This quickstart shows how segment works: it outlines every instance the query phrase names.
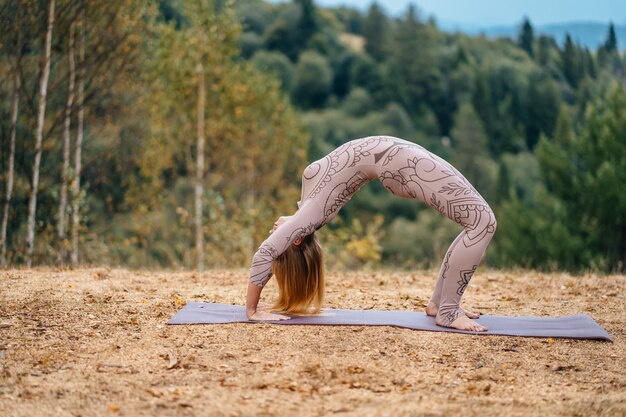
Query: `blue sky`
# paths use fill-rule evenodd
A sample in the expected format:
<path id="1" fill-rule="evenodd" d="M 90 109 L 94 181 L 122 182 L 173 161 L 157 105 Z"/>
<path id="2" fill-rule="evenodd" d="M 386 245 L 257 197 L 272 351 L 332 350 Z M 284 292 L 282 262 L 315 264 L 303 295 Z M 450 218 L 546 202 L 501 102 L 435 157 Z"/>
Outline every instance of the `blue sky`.
<path id="1" fill-rule="evenodd" d="M 409 3 L 415 3 L 425 16 L 434 15 L 438 22 L 448 24 L 453 23 L 471 26 L 483 27 L 488 26 L 518 24 L 524 16 L 528 16 L 534 25 L 576 21 L 614 22 L 618 24 L 626 24 L 626 0 L 621 0 L 379 0 L 378 3 L 383 6 L 389 14 L 397 15 L 405 11 Z M 371 4 L 371 0 L 315 0 L 319 6 L 334 6 L 345 5 L 354 7 L 364 10 Z M 274 2 L 283 2 L 288 0 L 270 0 Z"/>

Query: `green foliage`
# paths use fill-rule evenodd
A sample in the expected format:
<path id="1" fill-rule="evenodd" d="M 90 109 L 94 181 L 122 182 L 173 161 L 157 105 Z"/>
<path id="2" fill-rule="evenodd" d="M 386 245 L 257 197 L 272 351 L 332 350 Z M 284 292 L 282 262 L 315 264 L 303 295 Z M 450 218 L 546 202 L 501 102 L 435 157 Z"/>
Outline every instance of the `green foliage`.
<path id="1" fill-rule="evenodd" d="M 352 270 L 356 268 L 372 267 L 376 265 L 380 262 L 382 254 L 382 248 L 379 243 L 382 237 L 382 232 L 381 228 L 383 221 L 383 217 L 379 215 L 364 223 L 357 219 L 353 219 L 349 224 L 345 224 L 343 220 L 340 218 L 325 230 L 320 232 L 325 256 L 325 263 L 327 267 L 335 269 Z"/>
<path id="2" fill-rule="evenodd" d="M 405 16 L 398 22 L 395 34 L 395 46 L 393 50 L 393 61 L 399 74 L 397 95 L 400 100 L 410 112 L 418 111 L 424 101 L 432 104 L 438 80 L 438 73 L 437 69 L 438 61 L 435 46 L 437 33 L 433 27 L 419 21 L 415 6 L 410 4 Z"/>
<path id="3" fill-rule="evenodd" d="M 576 171 L 575 184 L 583 208 L 579 214 L 583 231 L 588 237 L 588 241 L 594 250 L 594 261 L 603 269 L 623 269 L 626 250 L 626 216 L 626 196 L 623 191 L 623 187 L 626 182 L 626 94 L 623 87 L 616 85 L 604 98 L 588 111 L 585 125 L 581 132 L 580 141 L 574 149 L 575 161 L 583 168 Z"/>
<path id="4" fill-rule="evenodd" d="M 603 46 L 604 50 L 609 53 L 613 53 L 617 51 L 618 50 L 617 43 L 617 38 L 616 36 L 614 24 L 611 22 L 609 26 L 608 35 L 607 33 L 607 38 Z"/>
<path id="5" fill-rule="evenodd" d="M 278 52 L 272 52 L 263 50 L 255 54 L 252 59 L 252 63 L 262 72 L 266 74 L 271 74 L 277 77 L 281 84 L 281 88 L 288 93 L 293 87 L 295 70 L 293 65 L 286 56 Z"/>
<path id="6" fill-rule="evenodd" d="M 583 66 L 579 58 L 579 49 L 574 44 L 569 34 L 566 37 L 564 49 L 561 55 L 563 75 L 572 87 L 576 88 L 583 77 Z"/>
<path id="7" fill-rule="evenodd" d="M 501 186 L 504 188 L 502 198 L 513 195 L 520 200 L 529 204 L 533 202 L 536 186 L 541 183 L 541 168 L 537 157 L 533 153 L 527 152 L 522 152 L 515 154 L 507 153 L 501 156 L 500 163 L 502 167 L 500 172 L 504 171 L 504 175 L 508 177 L 508 181 L 504 178 L 505 183 Z"/>
<path id="8" fill-rule="evenodd" d="M 266 30 L 264 34 L 266 47 L 271 50 L 276 50 L 281 52 L 295 62 L 301 52 L 309 47 L 309 43 L 318 30 L 318 19 L 313 0 L 295 0 L 295 2 L 286 7 L 279 16 Z"/>
<path id="9" fill-rule="evenodd" d="M 275 18 L 274 7 L 270 4 L 265 3 L 261 0 L 245 0 L 247 1 L 236 2 L 236 5 L 244 30 L 249 31 L 258 35 L 261 36 L 265 33 L 266 29 L 272 24 Z"/>
<path id="10" fill-rule="evenodd" d="M 386 59 L 389 53 L 390 47 L 390 41 L 389 37 L 390 33 L 390 25 L 389 20 L 380 7 L 377 2 L 373 2 L 369 8 L 363 24 L 363 35 L 365 39 L 365 49 L 371 57 L 378 61 L 382 61 Z"/>
<path id="11" fill-rule="evenodd" d="M 603 101 L 597 101 L 587 112 L 580 135 L 576 138 L 568 126 L 568 115 L 565 109 L 561 111 L 555 138 L 551 141 L 544 138 L 537 149 L 537 153 L 547 185 L 554 194 L 554 199 L 565 208 L 561 210 L 565 227 L 569 225 L 574 241 L 583 242 L 585 246 L 584 257 L 578 257 L 564 266 L 571 266 L 584 264 L 605 270 L 622 270 L 626 251 L 626 222 L 621 214 L 626 210 L 626 200 L 622 191 L 626 178 L 626 137 L 623 132 L 626 127 L 626 94 L 622 86 L 615 86 L 606 96 Z M 556 237 L 552 242 L 557 246 L 559 241 Z"/>
<path id="12" fill-rule="evenodd" d="M 494 195 L 493 185 L 495 185 L 495 177 L 497 168 L 494 162 L 490 160 L 487 147 L 487 139 L 485 131 L 479 118 L 471 104 L 468 103 L 461 106 L 454 119 L 454 128 L 451 133 L 452 145 L 452 164 L 476 187 L 478 191 L 488 199 Z"/>
<path id="13" fill-rule="evenodd" d="M 534 34 L 532 26 L 528 18 L 525 18 L 521 28 L 520 33 L 518 39 L 518 43 L 519 47 L 527 52 L 530 57 L 534 57 Z"/>
<path id="14" fill-rule="evenodd" d="M 288 57 L 292 61 L 296 62 L 300 49 L 297 37 L 294 35 L 297 30 L 293 22 L 295 21 L 297 13 L 297 9 L 291 8 L 281 13 L 283 14 L 269 26 L 264 33 L 264 45 L 268 50 L 281 52 Z"/>
<path id="15" fill-rule="evenodd" d="M 550 78 L 541 74 L 531 77 L 528 87 L 526 102 L 526 142 L 528 149 L 533 149 L 538 141 L 541 133 L 552 136 L 556 123 L 559 112 L 560 102 L 560 92 L 556 83 Z"/>
<path id="16" fill-rule="evenodd" d="M 305 108 L 313 108 L 323 106 L 328 98 L 331 91 L 332 83 L 332 70 L 327 60 L 321 55 L 315 52 L 305 52 L 301 56 L 296 67 L 293 91 L 293 97 L 295 101 Z"/>
<path id="17" fill-rule="evenodd" d="M 390 18 L 375 1 L 365 13 L 351 8 L 317 8 L 312 0 L 269 3 L 262 0 L 160 0 L 148 7 L 140 0 L 124 2 L 89 2 L 88 93 L 82 202 L 81 251 L 84 260 L 139 267 L 187 267 L 193 264 L 193 188 L 199 63 L 205 68 L 206 99 L 205 248 L 212 266 L 245 265 L 277 215 L 293 212 L 299 192 L 298 181 L 306 161 L 320 158 L 349 139 L 383 133 L 415 141 L 453 163 L 486 198 L 498 214 L 499 228 L 487 260 L 497 266 L 520 265 L 543 268 L 624 270 L 626 204 L 621 189 L 625 183 L 624 88 L 626 63 L 618 47 L 613 25 L 609 26 L 605 43 L 596 51 L 582 48 L 568 36 L 563 46 L 550 36 L 536 34 L 526 18 L 516 39 L 491 39 L 441 32 L 411 5 L 403 16 Z M 398 199 L 375 181 L 362 189 L 342 211 L 340 221 L 327 232 L 330 266 L 355 267 L 381 262 L 398 267 L 438 265 L 459 226 L 413 200 Z M 0 10 L 4 39 L 0 45 L 0 77 L 11 81 L 15 58 L 19 57 L 22 88 L 17 130 L 16 175 L 8 229 L 9 259 L 21 263 L 32 159 L 33 119 L 43 43 L 46 2 L 19 2 L 24 21 L 20 32 L 25 46 L 19 52 L 14 24 L 19 3 L 12 0 Z M 39 262 L 53 262 L 60 243 L 55 240 L 61 154 L 59 135 L 67 91 L 68 7 L 61 7 L 54 32 L 52 62 L 37 220 Z M 0 184 L 6 184 L 11 108 L 12 82 L 0 83 Z M 101 53 L 107 53 L 114 52 L 101 66 L 93 66 Z"/>
<path id="18" fill-rule="evenodd" d="M 241 35 L 238 43 L 239 49 L 243 58 L 249 59 L 258 51 L 262 48 L 263 42 L 262 38 L 257 34 L 253 32 L 246 32 Z"/>
<path id="19" fill-rule="evenodd" d="M 448 219 L 443 217 L 433 210 L 421 210 L 414 221 L 401 217 L 397 217 L 390 222 L 383 241 L 384 253 L 384 258 L 387 264 L 394 267 L 409 268 L 421 267 L 425 268 L 436 266 L 440 264 L 450 244 L 461 231 L 460 227 Z"/>
<path id="20" fill-rule="evenodd" d="M 514 196 L 503 204 L 496 213 L 498 220 L 498 231 L 494 239 L 494 250 L 490 252 L 498 264 L 506 267 L 517 265 L 529 268 L 555 269 L 560 268 L 574 268 L 582 264 L 586 264 L 587 256 L 582 240 L 570 228 L 573 223 L 563 202 L 549 193 L 541 186 L 537 186 L 529 201 L 524 202 Z"/>

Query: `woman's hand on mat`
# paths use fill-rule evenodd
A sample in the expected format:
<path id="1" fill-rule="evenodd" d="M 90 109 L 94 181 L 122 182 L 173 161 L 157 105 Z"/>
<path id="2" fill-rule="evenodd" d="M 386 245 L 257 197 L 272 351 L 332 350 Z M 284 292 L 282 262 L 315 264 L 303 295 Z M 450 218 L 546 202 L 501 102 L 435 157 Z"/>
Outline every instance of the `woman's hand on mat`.
<path id="1" fill-rule="evenodd" d="M 249 321 L 250 320 L 264 321 L 279 320 L 286 320 L 290 319 L 290 317 L 285 315 L 267 312 L 265 311 L 258 311 L 258 310 L 253 314 L 248 316 Z"/>

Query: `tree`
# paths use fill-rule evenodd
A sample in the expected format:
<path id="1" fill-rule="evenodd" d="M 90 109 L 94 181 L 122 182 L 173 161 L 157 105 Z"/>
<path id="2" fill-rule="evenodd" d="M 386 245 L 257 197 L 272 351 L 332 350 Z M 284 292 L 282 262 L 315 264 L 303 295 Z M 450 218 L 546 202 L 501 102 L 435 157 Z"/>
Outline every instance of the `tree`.
<path id="1" fill-rule="evenodd" d="M 607 38 L 603 46 L 605 51 L 609 53 L 613 53 L 617 51 L 618 49 L 617 38 L 616 36 L 614 24 L 611 22 L 608 29 Z"/>
<path id="2" fill-rule="evenodd" d="M 434 27 L 419 22 L 417 8 L 411 3 L 405 15 L 397 24 L 394 37 L 395 43 L 393 50 L 393 62 L 399 71 L 398 89 L 400 97 L 398 97 L 410 113 L 418 113 L 425 103 L 432 104 L 435 100 L 435 92 L 438 85 L 438 56 L 436 52 L 436 36 Z"/>
<path id="3" fill-rule="evenodd" d="M 150 115 L 150 135 L 141 145 L 138 160 L 139 175 L 128 196 L 134 207 L 132 218 L 135 223 L 127 231 L 143 244 L 136 250 L 149 258 L 163 257 L 163 265 L 198 265 L 199 251 L 211 252 L 211 259 L 205 259 L 205 266 L 247 263 L 256 246 L 267 233 L 266 222 L 280 212 L 290 211 L 298 193 L 292 181 L 298 177 L 305 156 L 306 140 L 274 74 L 262 74 L 253 64 L 239 60 L 237 45 L 240 28 L 231 2 L 221 8 L 212 8 L 213 1 L 195 0 L 186 3 L 185 15 L 193 15 L 187 25 L 178 30 L 170 26 L 156 25 L 158 43 L 152 47 L 146 75 L 143 82 L 150 94 L 145 103 Z M 199 62 L 204 69 L 205 93 L 200 92 Z M 178 222 L 179 228 L 166 227 L 164 220 Z M 204 110 L 200 109 L 201 97 L 205 97 Z M 200 124 L 204 112 L 204 127 Z M 205 144 L 200 139 L 204 134 Z"/>
<path id="4" fill-rule="evenodd" d="M 253 32 L 246 32 L 239 38 L 239 48 L 241 51 L 242 57 L 246 59 L 250 59 L 257 52 L 261 50 L 263 45 L 263 41 L 260 35 Z"/>
<path id="5" fill-rule="evenodd" d="M 555 40 L 551 37 L 547 35 L 540 35 L 538 39 L 537 46 L 537 55 L 536 53 L 537 62 L 542 66 L 546 66 L 551 60 L 552 50 L 558 50 Z"/>
<path id="6" fill-rule="evenodd" d="M 363 24 L 363 35 L 365 39 L 365 50 L 376 60 L 380 62 L 385 60 L 389 54 L 390 42 L 390 25 L 387 17 L 377 2 L 373 2 L 369 7 L 367 15 Z"/>
<path id="7" fill-rule="evenodd" d="M 130 0 L 125 2 L 81 2 L 77 12 L 78 50 L 76 111 L 77 115 L 76 132 L 76 141 L 74 151 L 74 163 L 71 181 L 72 196 L 71 209 L 72 216 L 71 261 L 75 266 L 79 261 L 80 233 L 83 216 L 81 212 L 86 200 L 86 190 L 81 188 L 82 163 L 85 128 L 89 103 L 101 110 L 102 99 L 112 96 L 112 87 L 124 82 L 127 74 L 138 66 L 140 49 L 140 37 L 135 34 L 144 32 L 151 18 L 150 9 L 145 8 L 145 3 L 139 0 Z M 115 109 L 119 112 L 128 110 Z"/>
<path id="8" fill-rule="evenodd" d="M 518 38 L 518 42 L 519 47 L 526 51 L 530 57 L 534 57 L 534 31 L 529 19 L 526 17 L 523 22 L 521 28 Z"/>
<path id="9" fill-rule="evenodd" d="M 195 200 L 195 216 L 196 238 L 196 250 L 198 255 L 197 268 L 200 272 L 204 270 L 204 237 L 202 217 L 202 202 L 204 183 L 204 174 L 205 166 L 204 159 L 205 137 L 205 72 L 202 63 L 198 63 L 198 91 L 197 95 L 198 99 L 197 114 L 196 169 Z"/>
<path id="10" fill-rule="evenodd" d="M 454 126 L 451 133 L 453 152 L 452 163 L 488 200 L 492 192 L 496 167 L 491 163 L 487 148 L 487 137 L 483 126 L 474 108 L 468 103 L 461 106 L 454 118 Z"/>
<path id="11" fill-rule="evenodd" d="M 626 250 L 626 219 L 620 214 L 626 211 L 626 199 L 622 191 L 626 178 L 626 93 L 622 86 L 615 86 L 587 110 L 580 134 L 576 137 L 572 131 L 568 115 L 565 110 L 561 112 L 553 140 L 542 139 L 537 149 L 537 153 L 546 182 L 563 214 L 560 220 L 575 240 L 580 241 L 584 249 L 568 256 L 575 258 L 573 265 L 585 264 L 604 270 L 623 270 Z M 560 240 L 554 240 L 554 244 L 565 243 Z"/>
<path id="12" fill-rule="evenodd" d="M 272 74 L 281 82 L 281 88 L 287 92 L 292 90 L 294 78 L 294 66 L 285 55 L 279 52 L 275 52 L 262 50 L 256 53 L 251 60 L 254 65 L 261 71 L 265 73 Z"/>
<path id="13" fill-rule="evenodd" d="M 312 0 L 294 0 L 294 4 L 288 6 L 281 15 L 267 29 L 264 34 L 264 42 L 267 49 L 280 51 L 288 57 L 294 62 L 296 62 L 301 51 L 307 48 L 309 42 L 318 30 L 318 24 L 315 7 Z"/>
<path id="14" fill-rule="evenodd" d="M 236 2 L 238 13 L 241 17 L 243 27 L 247 34 L 251 32 L 260 36 L 272 22 L 274 18 L 272 9 L 273 5 L 264 2 L 260 0 L 250 0 L 243 2 Z"/>
<path id="15" fill-rule="evenodd" d="M 354 52 L 345 52 L 337 58 L 333 68 L 333 93 L 339 98 L 343 98 L 349 93 L 351 86 L 351 79 L 352 67 L 356 59 Z"/>
<path id="16" fill-rule="evenodd" d="M 319 54 L 314 52 L 306 52 L 301 55 L 296 68 L 294 86 L 292 95 L 295 103 L 304 108 L 313 108 L 322 106 L 325 102 L 329 95 L 332 84 L 332 74 L 331 69 L 326 58 Z"/>
<path id="17" fill-rule="evenodd" d="M 498 164 L 498 173 L 496 187 L 496 202 L 500 203 L 504 201 L 510 197 L 511 187 L 511 181 L 508 167 L 504 161 L 500 160 Z"/>
<path id="18" fill-rule="evenodd" d="M 31 267 L 35 241 L 35 226 L 40 167 L 42 152 L 44 123 L 45 119 L 48 80 L 50 71 L 51 53 L 52 34 L 54 26 L 55 14 L 55 0 L 50 0 L 49 4 L 48 21 L 47 29 L 45 37 L 45 46 L 42 73 L 40 81 L 38 114 L 36 131 L 35 154 L 33 165 L 32 187 L 29 202 L 29 207 L 26 238 L 27 248 L 27 256 L 26 261 L 27 267 Z"/>
<path id="19" fill-rule="evenodd" d="M 560 111 L 554 136 L 550 141 L 547 136 L 543 136 L 539 142 L 535 152 L 541 165 L 543 175 L 548 191 L 554 194 L 567 202 L 572 202 L 574 189 L 573 179 L 575 175 L 575 171 L 572 165 L 572 148 L 576 139 L 572 128 L 572 124 L 569 112 L 566 107 L 562 107 Z"/>
<path id="20" fill-rule="evenodd" d="M 580 140 L 575 148 L 573 162 L 583 168 L 577 170 L 574 180 L 578 200 L 583 203 L 582 210 L 577 213 L 583 231 L 590 246 L 594 251 L 594 263 L 602 269 L 611 270 L 624 270 L 626 249 L 626 217 L 621 214 L 626 212 L 626 197 L 623 192 L 623 184 L 626 184 L 626 93 L 621 85 L 616 85 L 589 110 L 580 135 Z M 572 205 L 571 209 L 576 211 L 576 205 Z"/>
<path id="21" fill-rule="evenodd" d="M 318 25 L 315 6 L 313 0 L 295 0 L 300 8 L 300 15 L 297 27 L 296 35 L 299 48 L 302 49 L 306 48 L 309 41 L 318 30 Z"/>
<path id="22" fill-rule="evenodd" d="M 78 99 L 77 103 L 78 111 L 78 116 L 76 140 L 74 159 L 74 166 L 72 182 L 72 244 L 71 261 L 73 265 L 77 265 L 79 260 L 79 240 L 81 189 L 80 184 L 82 165 L 82 149 L 84 134 L 85 102 L 86 61 L 85 57 L 86 37 L 86 22 L 85 5 L 83 5 L 79 25 L 79 52 L 78 91 Z"/>
<path id="23" fill-rule="evenodd" d="M 526 109 L 526 140 L 528 149 L 532 151 L 538 141 L 541 133 L 552 136 L 559 115 L 560 103 L 560 92 L 557 85 L 551 78 L 539 74 L 531 78 L 528 87 Z"/>
<path id="24" fill-rule="evenodd" d="M 62 265 L 65 261 L 66 248 L 67 200 L 67 193 L 69 181 L 71 134 L 71 120 L 74 97 L 75 81 L 75 48 L 74 44 L 75 30 L 75 22 L 71 22 L 68 43 L 68 64 L 69 72 L 68 89 L 65 110 L 65 116 L 63 142 L 63 159 L 61 173 L 61 182 L 59 202 L 58 224 L 57 229 L 60 247 L 59 246 L 57 260 Z"/>
<path id="25" fill-rule="evenodd" d="M 1 244 L 0 253 L 0 266 L 5 267 L 7 262 L 6 258 L 7 242 L 7 228 L 9 216 L 9 209 L 13 192 L 14 178 L 15 147 L 17 131 L 17 123 L 19 111 L 19 103 L 21 84 L 20 71 L 22 55 L 22 29 L 21 24 L 22 12 L 21 1 L 17 8 L 15 24 L 15 36 L 16 44 L 14 65 L 12 70 L 13 80 L 13 91 L 11 109 L 11 122 L 10 133 L 9 156 L 7 171 L 5 197 L 3 204 L 3 214 L 0 232 L 0 240 Z"/>
<path id="26" fill-rule="evenodd" d="M 561 54 L 561 66 L 563 74 L 572 87 L 576 88 L 583 77 L 579 53 L 579 49 L 573 42 L 570 35 L 567 33 L 564 48 Z"/>

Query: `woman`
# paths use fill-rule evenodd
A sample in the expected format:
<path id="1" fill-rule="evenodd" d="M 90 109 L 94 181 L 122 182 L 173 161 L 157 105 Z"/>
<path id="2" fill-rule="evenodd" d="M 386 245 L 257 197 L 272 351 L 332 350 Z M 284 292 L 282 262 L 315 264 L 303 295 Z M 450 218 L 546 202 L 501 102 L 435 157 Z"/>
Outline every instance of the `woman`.
<path id="1" fill-rule="evenodd" d="M 295 215 L 279 218 L 267 239 L 263 242 L 254 256 L 250 272 L 246 308 L 248 318 L 252 320 L 282 320 L 290 317 L 257 308 L 262 289 L 274 272 L 279 290 L 279 297 L 272 310 L 287 313 L 318 313 L 323 299 L 324 283 L 322 252 L 315 236 L 315 231 L 333 219 L 341 207 L 366 183 L 377 178 L 392 193 L 401 197 L 418 199 L 462 226 L 463 230 L 453 242 L 446 253 L 432 297 L 425 313 L 434 317 L 437 325 L 463 330 L 486 331 L 485 327 L 472 320 L 480 316 L 460 309 L 460 300 L 496 229 L 496 220 L 491 208 L 467 180 L 450 164 L 418 145 L 398 138 L 386 136 L 373 136 L 347 142 L 323 158 L 309 165 L 303 172 L 301 200 Z"/>

